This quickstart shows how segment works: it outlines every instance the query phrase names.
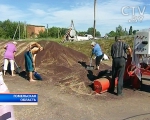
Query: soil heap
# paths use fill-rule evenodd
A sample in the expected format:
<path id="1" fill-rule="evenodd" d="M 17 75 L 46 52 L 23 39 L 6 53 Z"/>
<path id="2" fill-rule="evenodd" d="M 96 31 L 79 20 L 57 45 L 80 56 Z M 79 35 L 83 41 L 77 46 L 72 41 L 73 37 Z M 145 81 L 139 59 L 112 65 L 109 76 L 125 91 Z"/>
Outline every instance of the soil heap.
<path id="1" fill-rule="evenodd" d="M 84 65 L 89 64 L 89 58 L 85 55 L 79 52 L 67 47 L 65 47 L 55 42 L 40 41 L 39 43 L 44 47 L 44 50 L 40 52 L 37 56 L 36 61 L 37 71 L 41 74 L 44 79 L 43 80 L 44 83 L 44 80 L 46 85 L 47 83 L 60 85 L 64 89 L 68 87 L 70 89 L 77 92 L 85 94 L 86 93 L 90 93 L 91 89 L 88 85 L 91 81 L 89 80 L 93 80 L 96 76 L 93 74 L 98 74 L 98 71 L 88 71 L 86 70 Z M 16 60 L 16 61 L 19 67 L 20 65 L 23 70 L 24 68 L 24 52 L 26 51 L 26 47 L 21 47 L 21 53 L 17 55 Z M 109 67 L 107 65 L 103 64 L 100 65 L 101 70 L 105 69 L 109 69 Z"/>

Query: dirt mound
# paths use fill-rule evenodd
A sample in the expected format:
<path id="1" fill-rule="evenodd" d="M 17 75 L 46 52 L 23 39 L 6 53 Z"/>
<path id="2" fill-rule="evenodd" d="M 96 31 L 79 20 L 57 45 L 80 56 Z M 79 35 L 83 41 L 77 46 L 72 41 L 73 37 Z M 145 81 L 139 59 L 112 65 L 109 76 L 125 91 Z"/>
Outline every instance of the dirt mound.
<path id="1" fill-rule="evenodd" d="M 99 73 L 98 71 L 87 71 L 85 68 L 87 63 L 89 63 L 89 58 L 85 55 L 79 52 L 67 47 L 65 47 L 55 42 L 51 42 L 42 41 L 38 42 L 44 47 L 44 51 L 40 52 L 37 56 L 36 61 L 37 70 L 42 76 L 44 78 L 45 84 L 55 84 L 60 85 L 63 90 L 71 90 L 79 93 L 86 94 L 91 92 L 91 88 L 89 87 L 89 83 L 96 78 Z M 24 49 L 19 49 L 22 51 L 21 52 L 18 56 L 17 54 L 16 60 L 17 64 L 23 68 L 24 70 L 24 57 L 25 47 L 22 46 L 23 45 L 25 46 L 25 44 L 21 43 L 23 44 L 19 46 L 23 48 Z M 105 65 L 106 64 L 101 64 L 100 68 L 102 69 L 100 70 L 110 69 L 109 66 Z"/>
<path id="2" fill-rule="evenodd" d="M 36 61 L 36 66 L 40 68 L 43 68 L 43 66 L 47 68 L 48 70 L 49 66 L 54 65 L 62 66 L 62 65 L 66 67 L 72 67 L 73 65 L 78 63 L 78 61 L 83 61 L 87 59 L 87 56 L 81 53 L 71 49 L 63 46 L 55 42 L 51 42 L 41 41 L 42 42 L 38 42 L 43 46 L 44 46 L 44 50 L 38 53 Z M 24 54 L 26 50 L 24 49 L 22 49 L 22 53 L 20 54 L 16 57 L 16 61 L 18 64 L 19 65 L 23 68 L 24 68 Z"/>

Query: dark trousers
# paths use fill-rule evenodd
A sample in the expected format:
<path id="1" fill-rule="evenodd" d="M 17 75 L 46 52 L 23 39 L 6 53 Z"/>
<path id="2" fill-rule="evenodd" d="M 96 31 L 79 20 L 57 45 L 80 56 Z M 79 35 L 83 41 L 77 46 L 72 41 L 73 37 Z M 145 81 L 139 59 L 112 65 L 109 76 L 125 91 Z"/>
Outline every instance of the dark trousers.
<path id="1" fill-rule="evenodd" d="M 118 96 L 120 94 L 122 94 L 123 84 L 123 80 L 125 69 L 126 62 L 125 58 L 121 57 L 119 58 L 115 58 L 113 59 L 112 70 L 112 78 L 110 90 L 113 91 L 114 91 L 115 87 L 115 79 L 118 75 L 118 79 L 117 92 Z"/>
<path id="2" fill-rule="evenodd" d="M 96 57 L 96 62 L 95 60 L 96 64 L 95 62 L 96 66 L 97 66 L 101 65 L 100 64 L 101 59 L 103 58 L 104 54 L 101 55 Z"/>

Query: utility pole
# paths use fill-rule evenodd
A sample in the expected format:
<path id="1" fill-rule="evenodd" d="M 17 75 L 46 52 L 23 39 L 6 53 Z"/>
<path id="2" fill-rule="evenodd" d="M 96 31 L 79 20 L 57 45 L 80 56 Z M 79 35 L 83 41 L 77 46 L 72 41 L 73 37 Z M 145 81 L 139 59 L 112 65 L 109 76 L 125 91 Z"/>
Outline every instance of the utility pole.
<path id="1" fill-rule="evenodd" d="M 47 38 L 48 36 L 48 23 L 47 25 Z"/>
<path id="2" fill-rule="evenodd" d="M 96 24 L 95 15 L 96 4 L 96 0 L 94 0 L 94 28 L 92 29 L 94 29 L 93 33 L 94 37 L 93 35 L 95 41 L 95 28 Z"/>
<path id="3" fill-rule="evenodd" d="M 26 32 L 26 22 L 24 22 L 24 38 L 25 40 L 27 35 Z"/>
<path id="4" fill-rule="evenodd" d="M 59 27 L 58 29 L 58 39 L 59 37 Z"/>
<path id="5" fill-rule="evenodd" d="M 19 26 L 19 22 L 16 29 L 16 30 L 13 37 L 13 41 L 15 38 L 15 36 Z"/>
<path id="6" fill-rule="evenodd" d="M 77 39 L 77 35 L 76 31 L 73 20 L 71 20 L 71 26 L 72 28 L 75 32 L 75 37 L 74 35 L 76 41 Z"/>
<path id="7" fill-rule="evenodd" d="M 19 22 L 19 41 L 20 39 L 20 20 Z"/>

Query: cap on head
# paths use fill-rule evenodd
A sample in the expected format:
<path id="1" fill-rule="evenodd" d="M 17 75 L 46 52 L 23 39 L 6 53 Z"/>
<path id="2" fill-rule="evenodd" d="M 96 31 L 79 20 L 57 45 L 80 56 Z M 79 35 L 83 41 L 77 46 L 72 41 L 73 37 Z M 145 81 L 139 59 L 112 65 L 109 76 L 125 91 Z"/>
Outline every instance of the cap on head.
<path id="1" fill-rule="evenodd" d="M 91 45 L 94 46 L 95 46 L 96 42 L 92 42 Z"/>
<path id="2" fill-rule="evenodd" d="M 17 42 L 15 41 L 13 41 L 13 44 L 17 45 Z"/>

